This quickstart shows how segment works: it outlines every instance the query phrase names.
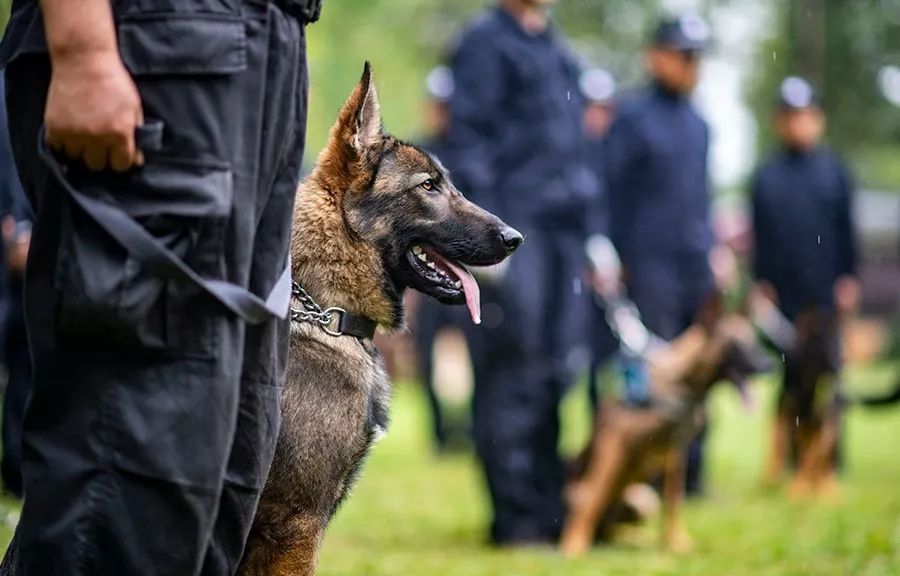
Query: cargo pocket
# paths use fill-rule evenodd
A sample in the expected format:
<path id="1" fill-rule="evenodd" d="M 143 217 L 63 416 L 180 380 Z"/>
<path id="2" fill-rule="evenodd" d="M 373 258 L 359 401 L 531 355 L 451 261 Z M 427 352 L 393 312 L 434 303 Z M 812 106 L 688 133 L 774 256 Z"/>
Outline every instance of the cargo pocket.
<path id="1" fill-rule="evenodd" d="M 215 305 L 199 288 L 168 280 L 140 262 L 114 240 L 88 215 L 72 202 L 67 202 L 63 212 L 62 237 L 57 268 L 57 286 L 60 294 L 56 337 L 63 342 L 78 343 L 77 339 L 92 336 L 119 348 L 176 349 L 183 353 L 210 354 L 216 341 L 209 319 Z M 70 170 L 70 183 L 84 193 L 118 207 L 200 275 L 209 278 L 221 278 L 224 274 L 224 240 L 232 203 L 232 176 L 227 166 L 195 163 L 152 156 L 143 168 L 124 174 L 89 174 L 83 170 Z"/>
<path id="2" fill-rule="evenodd" d="M 160 151 L 145 151 L 146 166 L 123 175 L 107 173 L 93 174 L 74 166 L 68 171 L 70 183 L 84 193 L 118 207 L 197 273 L 206 279 L 224 279 L 226 232 L 233 203 L 231 160 L 239 148 L 241 123 L 235 121 L 246 102 L 240 88 L 247 65 L 246 25 L 240 14 L 159 11 L 150 13 L 122 14 L 117 22 L 119 50 L 140 91 L 145 117 L 160 121 L 164 126 Z M 169 281 L 131 255 L 73 202 L 66 202 L 57 273 L 60 303 L 57 325 L 57 338 L 70 341 L 91 334 L 117 347 L 176 351 L 180 354 L 211 355 L 215 350 L 218 331 L 213 323 L 223 323 L 222 309 L 202 289 L 189 283 Z"/>

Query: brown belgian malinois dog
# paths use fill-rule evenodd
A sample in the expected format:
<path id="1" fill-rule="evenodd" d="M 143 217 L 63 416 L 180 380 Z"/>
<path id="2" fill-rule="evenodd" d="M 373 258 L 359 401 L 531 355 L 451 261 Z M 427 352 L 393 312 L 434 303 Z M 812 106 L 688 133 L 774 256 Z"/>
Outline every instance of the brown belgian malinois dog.
<path id="1" fill-rule="evenodd" d="M 568 514 L 561 540 L 563 551 L 568 554 L 581 554 L 591 546 L 598 529 L 614 505 L 619 503 L 627 486 L 648 480 L 663 472 L 662 542 L 667 549 L 686 553 L 693 545 L 678 516 L 683 493 L 684 463 L 685 449 L 702 424 L 702 406 L 711 386 L 722 380 L 730 380 L 742 390 L 746 377 L 767 368 L 770 362 L 749 321 L 736 314 L 723 314 L 721 299 L 715 297 L 701 311 L 698 321 L 666 346 L 653 351 L 648 359 L 652 399 L 648 407 L 635 408 L 605 401 L 597 413 L 591 441 L 579 459 L 581 471 L 567 488 Z"/>
<path id="2" fill-rule="evenodd" d="M 844 319 L 838 313 L 816 307 L 807 307 L 799 313 L 793 325 L 795 336 L 792 347 L 785 352 L 785 369 L 772 431 L 770 452 L 763 479 L 764 486 L 777 486 L 790 462 L 794 464 L 789 493 L 792 498 L 811 496 L 835 499 L 841 497 L 838 479 L 839 444 L 844 409 L 851 406 L 874 407 L 890 407 L 900 402 L 900 380 L 885 393 L 859 397 L 850 396 L 843 392 L 840 385 L 841 355 L 841 325 Z"/>
<path id="3" fill-rule="evenodd" d="M 372 443 L 387 427 L 390 386 L 381 358 L 370 339 L 376 325 L 391 331 L 403 324 L 402 294 L 409 287 L 449 304 L 466 303 L 476 324 L 480 321 L 479 288 L 464 265 L 485 266 L 500 263 L 522 243 L 523 237 L 496 217 L 468 201 L 455 187 L 437 158 L 383 132 L 377 95 L 368 63 L 360 81 L 344 105 L 314 169 L 297 194 L 291 253 L 296 305 L 290 345 L 291 355 L 282 400 L 282 424 L 275 457 L 253 524 L 239 573 L 245 576 L 306 576 L 315 572 L 319 546 L 328 523 L 351 486 Z"/>

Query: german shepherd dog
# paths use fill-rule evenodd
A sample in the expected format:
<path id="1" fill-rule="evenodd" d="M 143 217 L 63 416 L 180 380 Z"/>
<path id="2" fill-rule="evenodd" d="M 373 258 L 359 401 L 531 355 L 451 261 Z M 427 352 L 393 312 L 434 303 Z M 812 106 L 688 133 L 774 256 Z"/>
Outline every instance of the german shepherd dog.
<path id="1" fill-rule="evenodd" d="M 674 552 L 687 552 L 693 545 L 678 516 L 683 493 L 683 465 L 686 447 L 702 425 L 702 405 L 711 388 L 717 381 L 730 380 L 742 391 L 746 377 L 768 368 L 770 361 L 764 349 L 757 341 L 753 327 L 744 316 L 723 313 L 721 299 L 715 298 L 705 305 L 696 322 L 668 345 L 655 351 L 648 359 L 652 396 L 650 407 L 632 408 L 613 402 L 604 402 L 597 413 L 592 438 L 579 459 L 581 470 L 567 488 L 568 516 L 564 526 L 561 543 L 564 552 L 571 555 L 583 553 L 591 546 L 599 528 L 615 505 L 619 503 L 627 486 L 663 474 L 662 544 Z"/>
<path id="2" fill-rule="evenodd" d="M 789 462 L 795 464 L 789 491 L 790 497 L 799 498 L 809 495 L 830 498 L 839 497 L 839 484 L 837 478 L 839 443 L 843 409 L 851 405 L 870 407 L 890 406 L 900 401 L 900 381 L 887 394 L 864 397 L 851 397 L 841 393 L 839 372 L 841 367 L 840 327 L 841 319 L 836 313 L 814 307 L 808 307 L 799 313 L 793 327 L 795 336 L 791 347 L 785 353 L 785 369 L 772 432 L 770 453 L 763 480 L 765 486 L 774 486 L 779 483 Z"/>
<path id="3" fill-rule="evenodd" d="M 785 370 L 772 433 L 771 452 L 764 479 L 767 485 L 776 485 L 783 474 L 786 463 L 793 454 L 797 463 L 790 489 L 791 496 L 796 498 L 811 493 L 834 495 L 837 489 L 836 474 L 837 445 L 839 436 L 841 404 L 838 388 L 839 350 L 837 319 L 834 314 L 827 314 L 814 309 L 807 309 L 800 313 L 795 324 L 796 335 L 793 347 L 785 353 Z"/>
<path id="4" fill-rule="evenodd" d="M 501 262 L 519 246 L 524 238 L 498 218 L 465 199 L 454 186 L 439 161 L 422 150 L 384 133 L 372 74 L 367 62 L 362 77 L 343 107 L 314 170 L 300 187 L 296 200 L 291 251 L 293 279 L 321 307 L 338 307 L 391 331 L 403 324 L 402 294 L 408 286 L 448 304 L 467 304 L 474 322 L 480 322 L 479 287 L 464 265 L 485 266 Z M 315 573 L 319 546 L 328 522 L 350 489 L 371 446 L 387 426 L 390 385 L 381 358 L 370 339 L 332 335 L 315 323 L 293 322 L 290 346 L 291 355 L 282 400 L 282 423 L 276 453 L 253 524 L 239 573 L 245 576 L 301 576 Z"/>

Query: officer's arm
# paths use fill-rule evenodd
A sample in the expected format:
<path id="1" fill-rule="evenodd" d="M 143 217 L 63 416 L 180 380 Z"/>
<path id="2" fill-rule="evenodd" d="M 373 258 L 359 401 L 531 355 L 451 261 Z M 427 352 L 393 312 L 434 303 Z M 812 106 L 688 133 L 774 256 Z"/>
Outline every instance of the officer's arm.
<path id="1" fill-rule="evenodd" d="M 40 0 L 52 70 L 44 118 L 47 144 L 75 159 L 82 160 L 91 170 L 102 170 L 109 167 L 122 172 L 142 162 L 141 152 L 136 149 L 134 131 L 143 121 L 141 102 L 137 88 L 119 56 L 110 0 Z"/>
<path id="2" fill-rule="evenodd" d="M 493 189 L 496 184 L 496 155 L 494 151 L 500 140 L 498 125 L 504 114 L 502 107 L 503 89 L 502 59 L 498 49 L 489 38 L 478 38 L 464 37 L 452 59 L 452 69 L 455 85 L 454 93 L 450 101 L 451 119 L 447 142 L 453 151 L 453 179 L 457 187 L 488 210 L 496 211 Z"/>
<path id="3" fill-rule="evenodd" d="M 92 54 L 100 57 L 117 52 L 117 46 L 111 6 L 109 0 L 39 0 L 44 20 L 48 49 L 53 59 L 76 54 Z"/>
<path id="4" fill-rule="evenodd" d="M 839 229 L 837 231 L 839 242 L 839 272 L 846 276 L 856 276 L 858 253 L 857 238 L 853 224 L 852 211 L 852 200 L 854 192 L 853 178 L 846 167 L 842 165 L 838 168 L 841 187 L 841 194 L 837 220 Z"/>

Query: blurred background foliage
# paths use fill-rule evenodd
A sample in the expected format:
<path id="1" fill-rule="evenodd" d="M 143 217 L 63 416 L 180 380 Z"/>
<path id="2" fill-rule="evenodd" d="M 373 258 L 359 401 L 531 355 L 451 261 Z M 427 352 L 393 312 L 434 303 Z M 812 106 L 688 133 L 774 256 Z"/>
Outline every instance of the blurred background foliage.
<path id="1" fill-rule="evenodd" d="M 861 182 L 868 187 L 900 190 L 900 63 L 900 0 L 760 0 L 754 4 L 765 5 L 770 16 L 758 23 L 760 40 L 753 46 L 729 46 L 735 40 L 718 33 L 716 51 L 753 50 L 753 64 L 743 88 L 746 103 L 757 122 L 756 150 L 771 146 L 769 119 L 775 88 L 784 74 L 797 73 L 810 77 L 821 87 L 824 105 L 830 119 L 829 141 L 852 161 Z M 309 51 L 313 89 L 309 130 L 309 150 L 313 155 L 321 147 L 336 112 L 359 73 L 364 59 L 372 60 L 386 104 L 384 108 L 386 126 L 400 136 L 414 139 L 419 133 L 425 96 L 422 80 L 430 67 L 443 60 L 453 39 L 469 19 L 490 2 L 486 0 L 328 0 L 320 22 L 310 29 Z M 709 16 L 748 4 L 743 0 L 668 1 L 664 0 L 560 0 L 554 11 L 556 20 L 567 34 L 574 49 L 586 64 L 609 68 L 623 87 L 635 87 L 641 80 L 640 50 L 643 39 L 662 13 L 689 8 Z M 885 94 L 884 83 L 890 84 L 897 102 L 892 104 Z"/>
<path id="2" fill-rule="evenodd" d="M 900 0 L 723 0 L 561 0 L 553 11 L 584 64 L 609 68 L 623 87 L 639 86 L 641 77 L 640 48 L 644 38 L 661 13 L 689 9 L 705 14 L 716 24 L 716 14 L 757 5 L 766 16 L 753 25 L 758 29 L 752 46 L 734 46 L 739 40 L 717 29 L 716 52 L 752 51 L 747 81 L 741 84 L 745 102 L 756 121 L 756 151 L 771 146 L 769 119 L 775 86 L 786 73 L 801 73 L 820 85 L 830 124 L 829 141 L 852 161 L 860 181 L 869 188 L 900 190 Z M 423 79 L 429 68 L 442 61 L 457 32 L 491 0 L 327 0 L 321 21 L 309 29 L 309 57 L 312 88 L 307 159 L 310 163 L 324 143 L 333 118 L 359 74 L 366 58 L 374 64 L 378 85 L 383 92 L 386 127 L 402 137 L 414 139 L 421 134 L 424 99 Z M 0 0 L 0 25 L 5 25 L 11 0 Z"/>

